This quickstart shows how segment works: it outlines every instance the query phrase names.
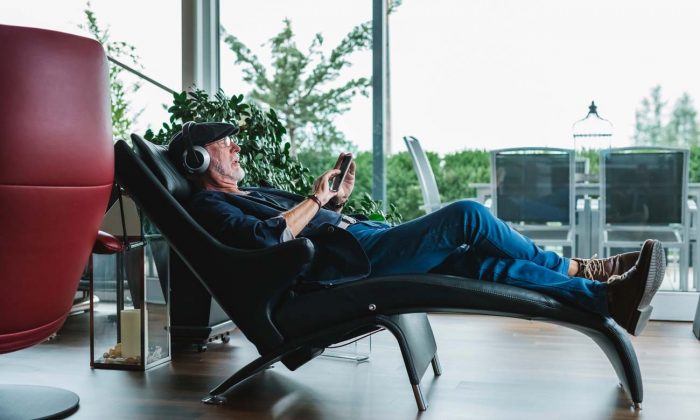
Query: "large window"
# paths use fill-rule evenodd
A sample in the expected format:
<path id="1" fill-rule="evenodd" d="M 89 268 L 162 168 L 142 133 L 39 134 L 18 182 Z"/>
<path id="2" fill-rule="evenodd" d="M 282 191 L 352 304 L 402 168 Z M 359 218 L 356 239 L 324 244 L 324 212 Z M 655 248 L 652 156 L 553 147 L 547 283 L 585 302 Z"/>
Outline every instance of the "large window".
<path id="1" fill-rule="evenodd" d="M 635 113 L 654 86 L 660 85 L 667 105 L 661 112 L 669 119 L 675 103 L 686 91 L 696 102 L 700 100 L 700 59 L 695 52 L 700 30 L 697 19 L 700 14 L 700 3 L 692 0 L 635 0 L 571 2 L 552 0 L 512 1 L 475 0 L 470 1 L 450 0 L 420 1 L 406 0 L 391 19 L 392 124 L 396 133 L 417 135 L 428 150 L 444 153 L 466 148 L 498 148 L 528 146 L 574 147 L 571 137 L 572 123 L 586 115 L 588 105 L 595 99 L 599 113 L 614 124 L 613 146 L 631 145 L 635 127 Z"/>
<path id="2" fill-rule="evenodd" d="M 227 33 L 233 35 L 248 48 L 265 68 L 267 78 L 273 81 L 275 74 L 271 52 L 272 44 L 270 40 L 284 30 L 286 18 L 294 34 L 293 41 L 300 52 L 308 56 L 309 46 L 313 43 L 317 33 L 322 34 L 323 42 L 317 49 L 328 57 L 333 49 L 358 25 L 372 20 L 372 0 L 354 2 L 339 0 L 320 1 L 306 0 L 263 0 L 252 2 L 222 1 L 220 5 L 220 23 L 226 32 L 221 38 L 221 86 L 227 94 L 249 93 L 255 88 L 260 89 L 260 84 L 245 83 L 243 70 L 251 67 L 244 65 L 236 64 L 236 55 L 232 52 L 230 38 L 227 42 Z M 372 144 L 372 119 L 370 98 L 358 95 L 348 104 L 344 104 L 349 110 L 341 115 L 331 118 L 333 125 L 349 141 L 361 149 L 370 149 Z M 351 65 L 341 69 L 338 79 L 314 86 L 314 93 L 327 92 L 357 78 L 371 78 L 372 66 L 371 49 L 367 48 L 346 56 Z M 296 89 L 290 96 L 286 93 L 290 86 L 284 83 L 282 78 L 276 78 L 281 83 L 266 91 L 287 99 L 279 101 L 292 105 L 295 101 L 304 101 L 303 96 L 308 93 L 305 89 Z M 317 138 L 330 135 L 318 126 L 312 124 L 299 128 L 295 139 L 305 136 Z M 303 83 L 308 78 L 318 61 L 318 56 L 312 56 L 311 61 L 299 80 Z M 296 127 L 307 122 L 305 117 L 296 114 Z M 290 117 L 279 104 L 276 109 L 283 113 L 282 117 Z M 294 70 L 290 64 L 284 71 L 290 76 Z M 299 144 L 302 148 L 311 145 L 310 140 Z M 303 111 L 303 106 L 295 108 Z"/>
<path id="3" fill-rule="evenodd" d="M 692 0 L 671 0 L 663 2 L 644 0 L 565 2 L 554 0 L 508 1 L 478 0 L 437 0 L 429 2 L 407 0 L 390 20 L 391 42 L 392 123 L 394 132 L 417 135 L 425 149 L 446 155 L 462 149 L 491 149 L 537 146 L 573 148 L 572 124 L 586 115 L 590 101 L 595 101 L 598 113 L 613 123 L 612 147 L 653 144 L 686 147 L 700 145 L 700 133 L 696 111 L 700 97 L 700 58 L 695 53 L 700 27 L 696 22 L 700 12 L 700 4 Z M 688 319 L 698 299 L 688 294 L 662 294 L 656 298 L 657 315 L 674 319 Z M 669 253 L 669 265 L 663 290 L 694 291 L 699 289 L 697 276 L 684 287 L 679 280 L 681 269 L 677 254 Z M 691 193 L 697 194 L 699 175 L 691 169 Z M 698 150 L 691 150 L 691 162 L 698 162 Z M 694 253 L 693 267 L 697 273 L 700 263 Z M 686 205 L 682 197 L 676 205 Z"/>

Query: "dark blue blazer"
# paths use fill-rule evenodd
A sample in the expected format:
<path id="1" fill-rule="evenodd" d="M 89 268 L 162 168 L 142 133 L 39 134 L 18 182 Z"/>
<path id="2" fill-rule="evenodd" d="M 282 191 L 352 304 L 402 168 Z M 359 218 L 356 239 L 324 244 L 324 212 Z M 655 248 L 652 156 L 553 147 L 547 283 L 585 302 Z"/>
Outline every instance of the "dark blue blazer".
<path id="1" fill-rule="evenodd" d="M 276 217 L 306 198 L 301 196 L 280 190 L 268 188 L 244 188 L 248 191 L 256 191 L 278 197 L 280 202 L 288 202 L 290 206 L 276 206 L 257 198 L 244 195 L 219 192 L 198 192 L 193 195 L 189 206 L 191 214 L 207 230 L 225 244 L 240 248 L 258 248 L 278 244 L 286 225 L 284 219 Z M 328 223 L 331 219 L 320 214 L 311 221 L 299 236 L 306 237 L 313 243 L 315 250 L 313 261 L 306 269 L 298 280 L 305 283 L 317 283 L 328 285 L 342 283 L 365 277 L 370 273 L 370 263 L 360 244 L 352 234 L 332 223 Z"/>

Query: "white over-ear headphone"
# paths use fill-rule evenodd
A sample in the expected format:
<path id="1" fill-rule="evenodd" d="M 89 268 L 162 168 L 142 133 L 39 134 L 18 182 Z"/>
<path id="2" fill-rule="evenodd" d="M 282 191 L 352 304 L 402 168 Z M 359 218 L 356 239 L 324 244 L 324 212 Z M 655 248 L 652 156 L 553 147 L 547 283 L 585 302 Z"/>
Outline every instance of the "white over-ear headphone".
<path id="1" fill-rule="evenodd" d="M 200 174 L 205 172 L 209 166 L 211 158 L 207 150 L 203 147 L 193 145 L 190 133 L 191 127 L 196 123 L 189 121 L 183 125 L 182 130 L 183 138 L 186 144 L 186 148 L 182 156 L 182 165 L 185 171 L 189 174 Z"/>

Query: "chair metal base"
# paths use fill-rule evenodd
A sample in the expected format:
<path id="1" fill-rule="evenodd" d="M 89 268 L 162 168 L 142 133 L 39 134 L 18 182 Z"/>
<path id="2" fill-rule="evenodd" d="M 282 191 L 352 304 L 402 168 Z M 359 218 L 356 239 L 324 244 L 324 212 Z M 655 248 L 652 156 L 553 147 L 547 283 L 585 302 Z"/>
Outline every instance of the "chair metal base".
<path id="1" fill-rule="evenodd" d="M 419 411 L 426 411 L 428 407 L 428 404 L 426 400 L 425 400 L 421 390 L 420 385 L 412 385 L 412 388 L 414 395 Z"/>
<path id="2" fill-rule="evenodd" d="M 368 362 L 370 357 L 372 346 L 372 335 L 366 337 L 359 341 L 352 341 L 346 344 L 341 343 L 331 348 L 326 348 L 320 357 L 335 359 L 354 361 L 354 362 L 359 363 Z M 358 350 L 358 342 L 365 340 L 368 342 L 368 352 L 363 352 Z M 352 346 L 354 346 L 354 350 L 353 352 Z"/>
<path id="3" fill-rule="evenodd" d="M 0 385 L 0 417 L 4 420 L 35 419 L 59 419 L 64 418 L 72 414 L 78 409 L 79 403 L 78 395 L 70 391 L 52 387 L 27 385 L 6 385 Z"/>
<path id="4" fill-rule="evenodd" d="M 372 318 L 372 324 L 383 327 L 388 330 L 396 337 L 403 356 L 408 375 L 419 411 L 425 411 L 428 405 L 423 396 L 420 386 L 420 379 L 427 368 L 431 363 L 436 376 L 441 375 L 441 367 L 437 357 L 435 340 L 426 313 L 420 313 L 389 316 L 379 316 Z M 281 360 L 286 356 L 297 351 L 302 347 L 309 345 L 313 342 L 328 334 L 322 331 L 316 336 L 310 336 L 297 342 L 292 341 L 287 343 L 275 351 L 257 358 L 239 370 L 212 390 L 201 401 L 206 404 L 218 405 L 223 404 L 227 399 L 221 395 L 231 388 L 251 377 L 267 369 L 273 364 Z M 335 326 L 332 330 L 340 327 L 340 331 L 348 331 L 357 330 L 358 326 L 365 327 L 370 320 L 354 320 L 353 324 L 358 324 L 353 327 Z M 333 336 L 339 336 L 334 332 Z"/>
<path id="5" fill-rule="evenodd" d="M 326 358 L 353 361 L 357 363 L 369 362 L 370 355 L 365 353 L 354 353 L 349 351 L 347 352 L 334 351 L 333 353 L 325 352 L 320 357 Z"/>
<path id="6" fill-rule="evenodd" d="M 213 405 L 221 405 L 225 403 L 226 402 L 226 398 L 218 395 L 210 395 L 201 399 L 202 402 L 206 404 Z"/>
<path id="7" fill-rule="evenodd" d="M 441 376 L 442 374 L 442 368 L 438 358 L 437 352 L 433 358 L 431 362 L 433 369 L 434 375 L 437 376 Z"/>
<path id="8" fill-rule="evenodd" d="M 412 388 L 416 402 L 419 411 L 426 411 L 429 405 L 425 398 L 424 398 L 420 384 L 412 384 Z M 434 374 L 436 377 L 442 375 L 442 369 L 436 352 L 431 362 Z"/>
<path id="9" fill-rule="evenodd" d="M 424 313 L 399 316 L 376 316 L 373 321 L 377 325 L 381 325 L 395 336 L 404 357 L 405 366 L 416 402 L 419 411 L 424 411 L 429 407 L 420 386 L 421 379 L 427 367 L 431 365 L 435 376 L 441 376 L 442 370 L 436 351 L 435 341 Z M 635 352 L 624 330 L 608 318 L 601 318 L 599 323 L 595 328 L 548 319 L 540 319 L 580 331 L 591 338 L 603 351 L 611 363 L 618 377 L 623 391 L 628 394 L 636 409 L 640 409 L 643 396 L 642 381 Z M 260 372 L 301 347 L 309 345 L 313 347 L 318 337 L 309 336 L 297 342 L 291 342 L 273 352 L 260 357 L 242 368 L 214 389 L 202 401 L 209 404 L 220 404 L 224 402 L 220 395 L 250 377 Z M 356 327 L 342 328 L 348 332 L 357 328 Z M 318 333 L 320 337 L 328 333 L 323 331 Z M 361 325 L 366 321 L 358 320 Z"/>

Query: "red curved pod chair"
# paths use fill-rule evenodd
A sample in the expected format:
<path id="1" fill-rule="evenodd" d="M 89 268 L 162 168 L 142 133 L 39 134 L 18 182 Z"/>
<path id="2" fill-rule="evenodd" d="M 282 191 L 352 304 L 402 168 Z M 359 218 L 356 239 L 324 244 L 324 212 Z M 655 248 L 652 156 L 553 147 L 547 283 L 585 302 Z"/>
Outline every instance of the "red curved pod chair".
<path id="1" fill-rule="evenodd" d="M 0 354 L 19 350 L 41 342 L 60 328 L 69 312 L 81 273 L 92 249 L 107 203 L 113 181 L 114 163 L 108 79 L 108 66 L 103 48 L 95 40 L 48 30 L 0 25 L 0 189 Z M 8 413 L 2 405 L 11 390 L 0 388 L 0 413 Z M 36 406 L 37 394 L 32 394 Z"/>

